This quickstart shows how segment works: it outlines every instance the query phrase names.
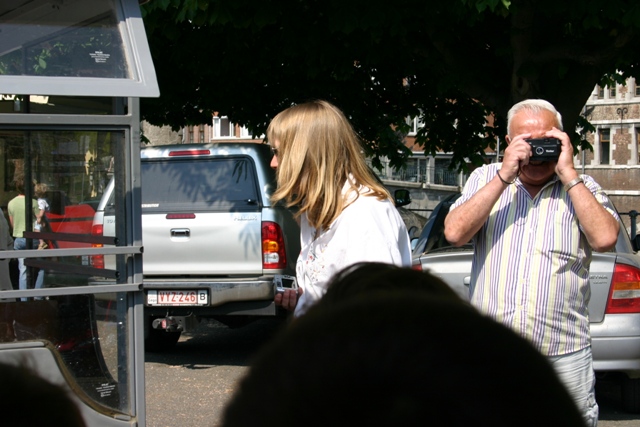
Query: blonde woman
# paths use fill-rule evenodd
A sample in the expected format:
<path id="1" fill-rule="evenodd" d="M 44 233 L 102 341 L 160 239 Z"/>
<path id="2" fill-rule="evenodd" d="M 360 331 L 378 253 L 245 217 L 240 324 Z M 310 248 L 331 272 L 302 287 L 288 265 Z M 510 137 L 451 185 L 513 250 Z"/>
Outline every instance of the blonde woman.
<path id="1" fill-rule="evenodd" d="M 290 107 L 277 115 L 268 126 L 267 137 L 274 154 L 271 165 L 277 172 L 278 187 L 272 197 L 273 203 L 281 200 L 289 207 L 294 206 L 298 208 L 301 230 L 301 252 L 297 261 L 296 274 L 301 290 L 300 296 L 290 290 L 276 295 L 274 303 L 294 312 L 298 317 L 323 296 L 328 282 L 333 275 L 345 267 L 362 261 L 377 262 L 406 266 L 411 264 L 410 242 L 406 228 L 387 190 L 373 175 L 365 160 L 360 142 L 348 120 L 338 108 L 325 101 L 314 101 Z"/>
<path id="2" fill-rule="evenodd" d="M 46 220 L 45 213 L 50 211 L 50 206 L 46 198 L 46 194 L 48 190 L 47 184 L 43 183 L 36 183 L 34 187 L 34 194 L 37 199 L 38 208 L 38 212 L 36 215 L 36 219 L 33 227 L 34 231 L 39 232 L 41 231 Z M 42 239 L 40 239 L 38 249 L 46 249 L 48 246 L 46 242 Z"/>

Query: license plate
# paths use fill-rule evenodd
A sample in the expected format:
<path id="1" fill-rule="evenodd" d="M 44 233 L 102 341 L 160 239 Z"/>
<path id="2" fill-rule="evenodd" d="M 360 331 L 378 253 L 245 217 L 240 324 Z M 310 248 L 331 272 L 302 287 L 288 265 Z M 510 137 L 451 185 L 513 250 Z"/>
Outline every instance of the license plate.
<path id="1" fill-rule="evenodd" d="M 200 306 L 208 304 L 208 294 L 207 290 L 149 290 L 147 293 L 147 305 L 152 306 Z"/>

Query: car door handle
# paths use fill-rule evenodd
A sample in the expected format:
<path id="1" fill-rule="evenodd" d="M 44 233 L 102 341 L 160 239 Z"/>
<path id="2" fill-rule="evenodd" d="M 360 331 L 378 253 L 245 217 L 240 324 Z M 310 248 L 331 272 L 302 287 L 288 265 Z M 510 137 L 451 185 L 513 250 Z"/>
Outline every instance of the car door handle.
<path id="1" fill-rule="evenodd" d="M 184 229 L 171 229 L 170 232 L 172 237 L 190 237 L 190 229 L 186 228 L 182 228 Z"/>
<path id="2" fill-rule="evenodd" d="M 463 284 L 468 287 L 470 286 L 470 276 L 465 276 L 463 280 Z"/>

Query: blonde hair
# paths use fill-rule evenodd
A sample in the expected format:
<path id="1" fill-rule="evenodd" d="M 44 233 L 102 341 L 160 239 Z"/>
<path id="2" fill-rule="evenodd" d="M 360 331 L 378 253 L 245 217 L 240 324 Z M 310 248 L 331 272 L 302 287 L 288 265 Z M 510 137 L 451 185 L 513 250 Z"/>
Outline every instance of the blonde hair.
<path id="1" fill-rule="evenodd" d="M 343 188 L 348 179 L 353 194 L 358 198 L 358 189 L 361 185 L 367 187 L 372 191 L 365 196 L 374 196 L 381 200 L 387 199 L 392 200 L 388 190 L 375 177 L 366 163 L 360 142 L 348 120 L 338 108 L 325 101 L 314 101 L 293 106 L 279 113 L 271 122 L 267 130 L 267 137 L 271 144 L 278 143 L 278 162 L 277 175 L 278 187 L 271 198 L 273 202 L 284 200 L 287 207 L 298 206 L 298 215 L 305 213 L 311 226 L 318 229 L 327 229 L 346 207 L 345 197 L 342 193 Z"/>
<path id="2" fill-rule="evenodd" d="M 47 184 L 43 183 L 36 183 L 34 186 L 34 191 L 36 198 L 43 198 L 48 190 L 48 188 Z"/>

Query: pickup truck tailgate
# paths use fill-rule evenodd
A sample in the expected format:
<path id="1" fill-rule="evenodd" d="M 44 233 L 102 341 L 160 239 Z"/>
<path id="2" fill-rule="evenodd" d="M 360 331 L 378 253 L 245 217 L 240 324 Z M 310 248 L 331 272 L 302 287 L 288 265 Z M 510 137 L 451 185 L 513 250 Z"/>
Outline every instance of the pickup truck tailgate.
<path id="1" fill-rule="evenodd" d="M 145 276 L 162 275 L 198 276 L 235 275 L 258 275 L 262 274 L 261 221 L 260 212 L 235 212 L 197 213 L 191 218 L 182 218 L 178 215 L 174 220 L 168 214 L 147 214 L 143 216 L 143 238 L 145 250 L 143 268 Z"/>

